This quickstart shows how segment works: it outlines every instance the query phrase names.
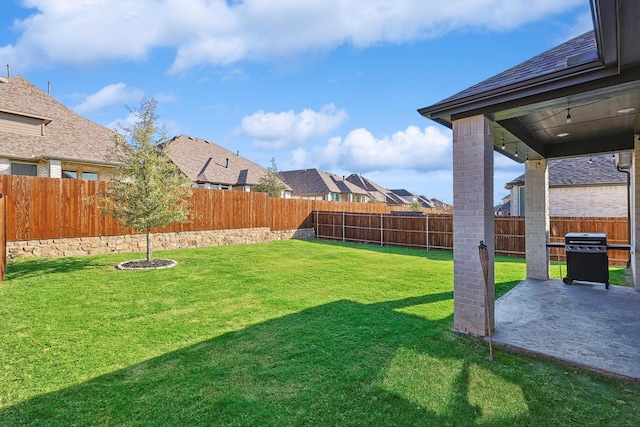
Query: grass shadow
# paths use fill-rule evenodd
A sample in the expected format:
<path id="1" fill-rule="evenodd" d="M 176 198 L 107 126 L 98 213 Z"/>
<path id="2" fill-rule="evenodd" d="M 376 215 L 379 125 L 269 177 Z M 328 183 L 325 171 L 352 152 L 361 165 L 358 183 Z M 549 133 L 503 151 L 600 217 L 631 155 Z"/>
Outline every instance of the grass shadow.
<path id="1" fill-rule="evenodd" d="M 83 257 L 55 258 L 36 258 L 38 259 L 29 258 L 10 260 L 7 264 L 5 279 L 6 281 L 19 278 L 24 278 L 37 277 L 52 274 L 66 274 L 75 273 L 81 270 L 92 268 L 101 268 L 108 264 L 105 261 L 94 256 L 85 256 Z"/>
<path id="2" fill-rule="evenodd" d="M 444 250 L 420 248 L 414 247 L 415 248 L 396 246 L 384 246 L 372 244 L 351 242 L 345 242 L 334 240 L 313 238 L 305 241 L 314 244 L 328 246 L 332 246 L 347 247 L 355 249 L 364 250 L 380 253 L 389 254 L 394 254 L 412 256 L 424 258 L 436 261 L 451 261 L 453 258 L 453 252 L 449 250 Z"/>
<path id="3" fill-rule="evenodd" d="M 479 423 L 502 426 L 545 424 L 546 419 L 527 408 L 554 403 L 545 398 L 545 385 L 517 385 L 523 378 L 519 373 L 484 359 L 484 344 L 450 333 L 450 317 L 432 320 L 399 312 L 404 308 L 438 303 L 452 299 L 451 291 L 399 300 L 370 304 L 341 300 L 268 321 L 202 342 L 82 383 L 44 394 L 0 410 L 0 425 L 134 425 L 271 426 L 294 425 L 315 426 L 338 425 L 471 425 Z M 495 391 L 487 388 L 486 380 L 478 380 L 478 371 L 489 372 L 488 377 L 521 391 L 506 399 L 520 399 L 519 411 L 501 412 L 481 398 L 484 391 L 495 401 Z M 576 418 L 572 403 L 559 399 L 556 418 L 561 422 L 589 420 L 590 414 Z M 434 364 L 441 370 L 429 376 Z"/>

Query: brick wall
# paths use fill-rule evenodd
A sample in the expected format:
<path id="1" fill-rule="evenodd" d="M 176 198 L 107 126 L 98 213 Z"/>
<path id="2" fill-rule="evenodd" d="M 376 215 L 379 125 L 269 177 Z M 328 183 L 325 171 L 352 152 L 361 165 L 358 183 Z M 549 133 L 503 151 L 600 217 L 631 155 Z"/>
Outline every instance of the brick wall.
<path id="1" fill-rule="evenodd" d="M 576 216 L 627 217 L 627 187 L 624 185 L 593 186 L 551 187 L 549 193 L 549 207 L 551 216 Z"/>

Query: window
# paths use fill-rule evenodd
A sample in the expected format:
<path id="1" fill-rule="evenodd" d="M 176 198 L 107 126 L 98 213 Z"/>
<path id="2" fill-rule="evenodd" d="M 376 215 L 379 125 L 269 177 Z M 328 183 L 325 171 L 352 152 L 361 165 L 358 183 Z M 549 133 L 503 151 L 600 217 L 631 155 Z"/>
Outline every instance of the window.
<path id="1" fill-rule="evenodd" d="M 340 201 L 340 194 L 336 193 L 331 193 L 330 196 L 330 200 L 333 201 Z"/>
<path id="2" fill-rule="evenodd" d="M 98 179 L 98 173 L 94 172 L 82 172 L 82 179 L 85 180 L 97 181 Z"/>
<path id="3" fill-rule="evenodd" d="M 525 187 L 523 186 L 524 187 L 519 187 L 519 204 L 520 202 L 519 211 L 519 215 L 524 217 L 525 213 Z"/>
<path id="4" fill-rule="evenodd" d="M 77 171 L 71 170 L 63 170 L 62 173 L 62 178 L 75 179 L 77 179 Z"/>
<path id="5" fill-rule="evenodd" d="M 11 175 L 37 176 L 37 165 L 33 164 L 21 163 L 17 163 L 11 162 Z"/>

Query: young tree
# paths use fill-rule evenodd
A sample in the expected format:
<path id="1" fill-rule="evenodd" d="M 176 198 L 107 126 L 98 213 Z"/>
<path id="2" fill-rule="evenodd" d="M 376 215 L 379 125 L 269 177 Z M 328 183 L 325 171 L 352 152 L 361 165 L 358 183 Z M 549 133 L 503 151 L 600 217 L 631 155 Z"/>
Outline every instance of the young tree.
<path id="1" fill-rule="evenodd" d="M 166 139 L 164 130 L 157 127 L 157 117 L 155 111 L 157 103 L 154 99 L 143 98 L 138 109 L 128 109 L 136 122 L 130 126 L 121 126 L 125 137 L 117 133 L 114 137 L 115 146 L 110 153 L 110 159 L 118 164 L 115 179 L 107 184 L 106 191 L 95 199 L 96 204 L 103 214 L 109 215 L 126 226 L 146 234 L 147 262 L 152 264 L 152 252 L 151 231 L 152 227 L 160 227 L 176 222 L 187 222 L 190 204 L 188 198 L 191 193 L 188 180 L 171 160 L 161 146 Z"/>
<path id="2" fill-rule="evenodd" d="M 276 161 L 273 157 L 271 160 L 271 167 L 267 168 L 267 173 L 260 177 L 259 183 L 254 186 L 253 190 L 257 192 L 263 192 L 267 193 L 271 197 L 281 197 L 283 192 L 286 188 L 285 184 L 280 177 L 280 175 L 276 165 Z"/>
<path id="3" fill-rule="evenodd" d="M 424 210 L 423 206 L 422 205 L 418 200 L 414 200 L 411 204 L 410 207 L 410 211 L 415 212 L 423 212 Z"/>

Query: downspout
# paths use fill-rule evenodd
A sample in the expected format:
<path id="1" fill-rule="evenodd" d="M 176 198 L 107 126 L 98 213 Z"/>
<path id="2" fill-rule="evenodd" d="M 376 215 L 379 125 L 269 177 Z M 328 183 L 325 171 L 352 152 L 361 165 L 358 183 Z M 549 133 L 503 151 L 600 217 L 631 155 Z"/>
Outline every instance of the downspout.
<path id="1" fill-rule="evenodd" d="M 631 245 L 631 193 L 630 195 L 631 186 L 630 171 L 621 169 L 619 165 L 616 165 L 617 172 L 624 173 L 627 175 L 627 212 L 628 234 L 628 244 Z M 630 268 L 631 264 L 631 250 L 629 253 L 626 268 Z"/>

